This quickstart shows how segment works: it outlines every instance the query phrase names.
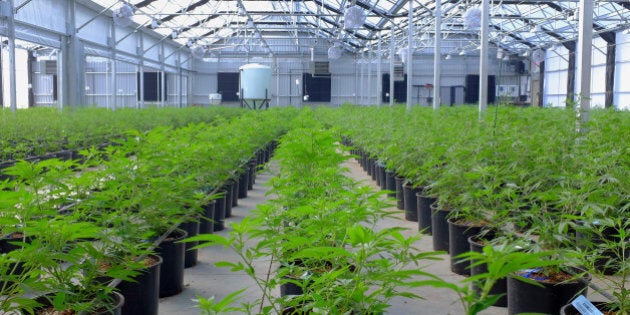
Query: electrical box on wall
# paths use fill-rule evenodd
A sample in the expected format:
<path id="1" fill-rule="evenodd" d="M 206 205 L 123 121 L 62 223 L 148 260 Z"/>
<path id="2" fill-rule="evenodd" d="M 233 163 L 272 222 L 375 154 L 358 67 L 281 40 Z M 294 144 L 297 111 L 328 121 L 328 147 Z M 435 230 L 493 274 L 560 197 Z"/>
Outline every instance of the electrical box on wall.
<path id="1" fill-rule="evenodd" d="M 330 76 L 329 62 L 327 61 L 311 61 L 309 65 L 309 69 L 311 74 L 316 77 L 319 76 Z"/>
<path id="2" fill-rule="evenodd" d="M 497 85 L 496 88 L 496 96 L 505 97 L 518 97 L 519 95 L 519 86 L 517 85 Z"/>

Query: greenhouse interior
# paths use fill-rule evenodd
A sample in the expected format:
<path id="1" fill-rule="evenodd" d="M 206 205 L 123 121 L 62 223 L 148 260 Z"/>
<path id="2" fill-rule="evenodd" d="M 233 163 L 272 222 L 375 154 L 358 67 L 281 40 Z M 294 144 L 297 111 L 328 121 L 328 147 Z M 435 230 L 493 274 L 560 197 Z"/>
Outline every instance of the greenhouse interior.
<path id="1" fill-rule="evenodd" d="M 93 315 L 283 314 L 628 315 L 630 309 L 630 84 L 630 22 L 630 0 L 216 0 L 0 0 L 0 310 L 0 314 Z"/>

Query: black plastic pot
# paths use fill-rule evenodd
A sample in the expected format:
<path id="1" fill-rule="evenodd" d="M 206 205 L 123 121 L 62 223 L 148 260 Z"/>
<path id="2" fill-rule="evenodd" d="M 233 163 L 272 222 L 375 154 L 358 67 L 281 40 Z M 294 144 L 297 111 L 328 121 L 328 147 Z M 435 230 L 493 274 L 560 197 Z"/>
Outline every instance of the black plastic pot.
<path id="1" fill-rule="evenodd" d="M 191 249 L 199 243 L 197 242 L 185 242 L 185 257 L 184 268 L 188 268 L 192 267 L 196 265 L 198 261 L 198 249 Z M 191 221 L 180 224 L 179 228 L 186 231 L 188 237 L 192 237 L 199 234 L 200 221 Z"/>
<path id="2" fill-rule="evenodd" d="M 6 271 L 2 274 L 2 278 L 0 278 L 0 288 L 7 287 L 11 286 L 16 283 L 14 280 L 20 281 L 20 277 L 24 275 L 25 271 L 25 262 L 23 261 L 8 263 L 8 266 L 6 266 Z"/>
<path id="3" fill-rule="evenodd" d="M 504 278 L 497 281 L 490 290 L 489 295 L 498 295 L 502 294 L 503 296 L 497 300 L 493 306 L 500 307 L 507 307 L 507 279 Z M 482 243 L 478 242 L 477 237 L 473 236 L 468 238 L 469 250 L 475 252 L 482 253 L 484 245 Z M 487 264 L 479 264 L 474 266 L 473 267 L 471 263 L 470 274 L 472 276 L 487 273 Z M 473 282 L 473 290 L 480 291 L 480 289 Z"/>
<path id="4" fill-rule="evenodd" d="M 366 170 L 367 174 L 371 177 L 373 172 L 374 160 L 372 158 L 368 157 L 366 157 Z"/>
<path id="5" fill-rule="evenodd" d="M 148 255 L 155 263 L 144 270 L 131 281 L 123 281 L 119 283 L 117 287 L 122 295 L 125 297 L 125 303 L 122 308 L 121 315 L 157 315 L 159 306 L 160 271 L 160 267 L 163 262 L 162 258 L 157 255 Z"/>
<path id="6" fill-rule="evenodd" d="M 215 213 L 216 204 L 216 200 L 212 200 L 203 206 L 204 211 L 199 222 L 200 227 L 199 228 L 199 234 L 209 234 L 214 231 Z"/>
<path id="7" fill-rule="evenodd" d="M 225 222 L 226 213 L 228 206 L 231 210 L 231 202 L 227 202 L 227 197 L 231 198 L 231 187 L 226 187 L 229 189 L 226 191 L 220 191 L 217 193 L 221 196 L 216 199 L 214 215 L 213 220 L 213 230 L 214 232 L 223 230 L 225 226 L 224 224 Z"/>
<path id="8" fill-rule="evenodd" d="M 435 198 L 427 197 L 423 195 L 423 188 L 419 188 L 420 191 L 416 193 L 416 197 L 418 224 L 418 229 L 424 234 L 429 235 L 433 234 L 432 233 L 431 205 L 437 200 Z"/>
<path id="9" fill-rule="evenodd" d="M 233 194 L 234 191 L 233 186 L 234 185 L 230 180 L 224 187 L 225 191 L 224 198 L 224 218 L 228 218 L 231 214 L 233 205 L 232 206 Z M 215 231 L 216 229 L 216 222 L 215 224 Z M 217 202 L 219 202 L 218 199 Z"/>
<path id="10" fill-rule="evenodd" d="M 369 158 L 367 152 L 366 153 L 363 149 L 361 152 L 362 162 L 362 166 L 363 168 L 367 173 L 368 169 L 368 163 Z"/>
<path id="11" fill-rule="evenodd" d="M 416 194 L 421 190 L 417 188 L 414 188 L 412 184 L 408 183 L 403 185 L 403 207 L 405 211 L 405 218 L 406 220 L 415 222 L 418 221 L 418 217 L 417 200 Z"/>
<path id="12" fill-rule="evenodd" d="M 249 176 L 249 171 L 243 171 L 240 176 L 238 181 L 239 185 L 238 190 L 238 198 L 241 199 L 246 198 L 248 194 Z"/>
<path id="13" fill-rule="evenodd" d="M 403 186 L 406 178 L 397 176 L 395 177 L 396 197 L 396 201 L 397 201 L 396 205 L 398 209 L 403 210 L 404 208 L 404 197 Z"/>
<path id="14" fill-rule="evenodd" d="M 482 230 L 482 226 L 477 226 L 459 223 L 457 218 L 451 218 L 447 220 L 449 227 L 449 250 L 451 266 L 451 271 L 460 275 L 470 275 L 470 261 L 461 259 L 456 257 L 470 250 L 470 246 L 468 242 L 468 238 L 479 234 Z"/>
<path id="15" fill-rule="evenodd" d="M 521 281 L 518 276 L 511 276 L 507 278 L 508 301 L 508 314 L 534 313 L 553 314 L 559 314 L 561 308 L 580 294 L 586 296 L 588 288 L 586 283 L 590 282 L 590 276 L 586 276 L 583 282 L 578 280 L 560 283 L 549 283 L 538 281 L 543 286 L 538 286 Z"/>
<path id="16" fill-rule="evenodd" d="M 125 303 L 125 297 L 120 293 L 115 291 L 111 293 L 113 296 L 112 304 L 100 310 L 94 312 L 84 313 L 86 312 L 79 313 L 86 315 L 119 315 L 123 314 L 122 309 Z M 41 296 L 35 299 L 36 302 L 43 305 L 34 309 L 34 313 L 38 314 L 42 313 L 49 314 L 46 309 L 52 307 L 51 299 L 54 297 L 48 296 L 44 295 L 46 296 Z M 57 312 L 54 314 L 60 314 L 63 312 Z M 62 314 L 66 314 L 65 312 Z"/>
<path id="17" fill-rule="evenodd" d="M 256 151 L 256 155 L 257 165 L 263 165 L 265 163 L 264 158 L 264 149 L 258 149 L 260 150 Z"/>
<path id="18" fill-rule="evenodd" d="M 233 180 L 232 178 L 232 187 L 231 185 L 232 190 L 231 199 L 231 203 L 232 207 L 236 207 L 238 206 L 239 186 L 239 180 L 238 178 L 234 178 Z M 226 209 L 226 218 L 227 218 L 231 217 L 232 209 L 233 208 L 229 208 L 229 212 L 227 208 Z"/>
<path id="19" fill-rule="evenodd" d="M 292 282 L 285 282 L 280 285 L 280 294 L 281 296 L 294 295 L 299 295 L 303 294 L 303 290 L 301 286 L 296 284 Z M 290 277 L 284 276 L 285 280 L 287 280 L 291 279 Z M 301 280 L 297 280 L 295 281 L 299 281 Z"/>
<path id="20" fill-rule="evenodd" d="M 377 171 L 377 160 L 373 158 L 370 158 L 370 162 L 371 172 L 370 174 L 373 181 L 376 181 Z"/>
<path id="21" fill-rule="evenodd" d="M 255 183 L 257 166 L 256 161 L 253 159 L 251 159 L 248 165 L 249 179 L 247 190 L 253 190 L 253 187 Z"/>
<path id="22" fill-rule="evenodd" d="M 156 248 L 155 252 L 163 258 L 163 262 L 160 268 L 160 298 L 171 296 L 178 294 L 183 290 L 184 282 L 185 243 L 178 242 L 187 237 L 187 234 L 184 230 L 176 229 Z"/>
<path id="23" fill-rule="evenodd" d="M 0 253 L 7 253 L 17 249 L 23 248 L 20 244 L 20 242 L 24 241 L 28 243 L 30 243 L 31 238 L 27 237 L 28 238 L 24 239 L 21 233 L 19 236 L 14 236 L 15 234 L 11 233 L 13 234 L 3 236 L 0 240 Z"/>
<path id="24" fill-rule="evenodd" d="M 264 151 L 265 155 L 264 162 L 265 160 L 265 164 L 269 162 L 271 158 L 272 154 L 272 150 L 273 150 L 271 146 L 269 144 L 268 146 Z"/>
<path id="25" fill-rule="evenodd" d="M 375 167 L 374 171 L 376 184 L 379 188 L 380 187 L 382 180 L 381 172 L 383 168 L 383 167 L 377 160 L 375 163 Z"/>
<path id="26" fill-rule="evenodd" d="M 387 195 L 389 196 L 387 197 L 395 198 L 396 196 L 396 185 L 395 176 L 396 178 L 395 172 L 386 169 L 385 174 L 385 189 L 389 191 Z"/>
<path id="27" fill-rule="evenodd" d="M 386 167 L 384 164 L 380 164 L 378 176 L 376 177 L 380 178 L 379 185 L 380 189 L 385 190 L 383 189 L 387 189 L 386 176 Z"/>
<path id="28" fill-rule="evenodd" d="M 431 207 L 432 213 L 432 233 L 433 249 L 437 251 L 449 251 L 449 229 L 448 225 L 447 218 L 449 211 L 437 209 L 435 204 Z"/>

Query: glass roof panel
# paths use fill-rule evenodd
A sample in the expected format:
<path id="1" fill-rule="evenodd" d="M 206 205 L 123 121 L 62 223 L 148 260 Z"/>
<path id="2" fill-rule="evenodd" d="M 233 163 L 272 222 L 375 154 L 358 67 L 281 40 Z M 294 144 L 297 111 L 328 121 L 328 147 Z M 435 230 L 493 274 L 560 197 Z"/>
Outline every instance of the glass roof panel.
<path id="1" fill-rule="evenodd" d="M 390 36 L 390 26 L 394 23 L 397 42 L 403 43 L 406 36 L 407 15 L 409 0 L 303 0 L 281 1 L 243 0 L 91 0 L 103 7 L 115 9 L 128 2 L 135 10 L 133 21 L 164 36 L 170 36 L 174 31 L 179 33 L 174 40 L 183 45 L 190 40 L 197 40 L 201 43 L 208 44 L 237 40 L 252 41 L 246 36 L 255 36 L 258 41 L 288 39 L 299 39 L 290 42 L 300 45 L 302 39 L 324 38 L 329 41 L 340 38 L 350 46 L 359 48 L 375 44 L 380 35 L 384 40 Z M 550 45 L 562 41 L 574 40 L 577 36 L 578 0 L 557 1 L 545 0 L 496 0 L 490 2 L 492 41 L 508 48 L 521 49 L 528 46 Z M 609 30 L 618 30 L 630 27 L 630 1 L 594 0 L 594 27 L 596 34 Z M 463 17 L 468 9 L 480 5 L 481 0 L 443 1 L 443 30 L 450 33 L 462 32 L 466 34 L 472 31 L 464 29 Z M 435 0 L 413 0 L 415 33 L 419 36 L 434 29 L 434 15 Z M 355 31 L 343 31 L 343 12 L 353 2 L 365 11 L 367 18 L 363 27 Z"/>

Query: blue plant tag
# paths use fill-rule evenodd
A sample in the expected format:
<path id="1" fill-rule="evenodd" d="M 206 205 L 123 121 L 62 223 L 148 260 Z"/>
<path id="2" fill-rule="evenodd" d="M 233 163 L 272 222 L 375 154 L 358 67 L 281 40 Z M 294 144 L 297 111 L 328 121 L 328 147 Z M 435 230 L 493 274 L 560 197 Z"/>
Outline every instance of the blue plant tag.
<path id="1" fill-rule="evenodd" d="M 571 304 L 577 309 L 580 314 L 585 315 L 603 315 L 603 313 L 596 308 L 585 296 L 581 295 L 574 299 Z"/>

